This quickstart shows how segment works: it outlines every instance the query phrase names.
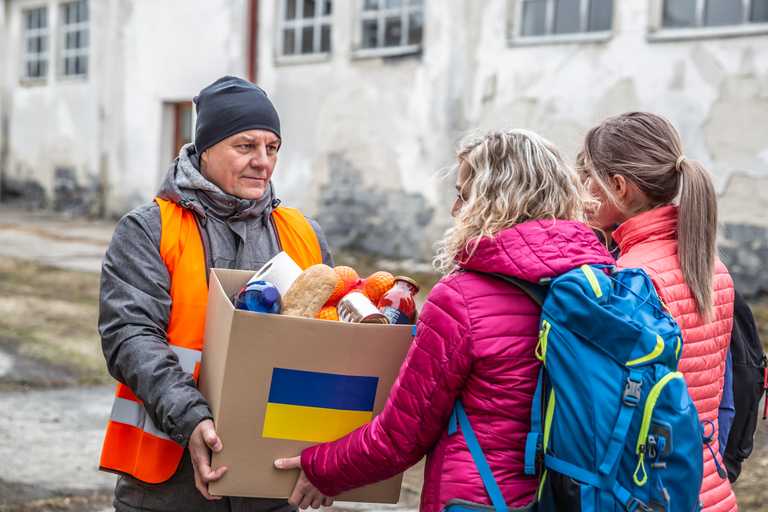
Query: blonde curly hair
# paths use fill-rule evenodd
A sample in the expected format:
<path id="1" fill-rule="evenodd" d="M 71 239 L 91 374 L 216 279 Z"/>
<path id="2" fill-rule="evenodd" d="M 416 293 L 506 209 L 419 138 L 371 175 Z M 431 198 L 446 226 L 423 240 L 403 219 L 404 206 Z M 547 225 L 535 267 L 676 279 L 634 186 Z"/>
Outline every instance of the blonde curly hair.
<path id="1" fill-rule="evenodd" d="M 432 263 L 437 271 L 446 274 L 471 256 L 482 238 L 494 236 L 503 230 L 525 221 L 541 219 L 586 221 L 586 210 L 594 203 L 575 171 L 565 163 L 556 147 L 538 134 L 526 130 L 493 131 L 482 137 L 472 137 L 465 141 L 457 153 L 457 164 L 453 170 L 465 169 L 466 178 L 459 193 L 463 203 L 454 218 L 454 226 L 447 230 L 442 240 L 437 243 L 437 253 Z"/>

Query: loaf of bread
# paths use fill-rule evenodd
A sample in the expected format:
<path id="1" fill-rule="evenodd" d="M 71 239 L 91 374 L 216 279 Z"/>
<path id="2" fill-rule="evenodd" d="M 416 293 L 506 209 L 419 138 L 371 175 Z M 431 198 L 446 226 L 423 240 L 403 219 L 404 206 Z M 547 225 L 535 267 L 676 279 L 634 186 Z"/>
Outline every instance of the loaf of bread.
<path id="1" fill-rule="evenodd" d="M 282 314 L 287 315 L 314 318 L 332 294 L 338 283 L 339 278 L 332 268 L 322 263 L 308 268 L 297 278 L 282 298 L 283 306 Z"/>

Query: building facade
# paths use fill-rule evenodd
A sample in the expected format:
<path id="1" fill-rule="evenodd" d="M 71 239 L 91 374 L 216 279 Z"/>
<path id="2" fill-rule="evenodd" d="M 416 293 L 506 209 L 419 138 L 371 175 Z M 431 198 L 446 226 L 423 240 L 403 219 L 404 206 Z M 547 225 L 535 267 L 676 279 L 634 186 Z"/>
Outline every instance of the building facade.
<path id="1" fill-rule="evenodd" d="M 434 241 L 448 223 L 453 184 L 438 177 L 453 165 L 456 144 L 466 133 L 515 127 L 531 128 L 554 141 L 572 161 L 587 130 L 605 117 L 630 110 L 649 110 L 668 116 L 682 133 L 687 155 L 706 164 L 723 194 L 724 250 L 737 268 L 744 243 L 727 237 L 761 236 L 765 244 L 753 248 L 752 261 L 768 258 L 768 16 L 768 0 L 237 0 L 229 1 L 133 0 L 6 0 L 0 21 L 2 44 L 0 115 L 4 124 L 0 152 L 5 194 L 23 194 L 60 209 L 82 199 L 83 208 L 116 215 L 152 196 L 179 143 L 190 139 L 194 114 L 189 102 L 200 88 L 224 73 L 254 78 L 272 97 L 282 118 L 284 141 L 274 181 L 282 199 L 318 216 L 336 247 L 362 250 L 393 258 L 427 258 Z"/>

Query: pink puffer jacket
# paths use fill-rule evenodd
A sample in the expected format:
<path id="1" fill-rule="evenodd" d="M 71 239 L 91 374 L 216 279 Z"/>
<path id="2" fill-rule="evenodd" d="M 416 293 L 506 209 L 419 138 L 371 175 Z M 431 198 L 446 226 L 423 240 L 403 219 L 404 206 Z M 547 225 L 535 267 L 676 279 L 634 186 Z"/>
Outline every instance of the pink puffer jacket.
<path id="1" fill-rule="evenodd" d="M 713 452 L 719 454 L 718 437 L 718 410 L 722 395 L 727 351 L 732 330 L 734 293 L 732 280 L 725 267 L 718 259 L 714 279 L 714 319 L 706 323 L 698 313 L 693 297 L 683 278 L 677 252 L 677 207 L 665 206 L 642 213 L 626 221 L 612 235 L 619 245 L 621 256 L 617 262 L 620 267 L 639 267 L 645 269 L 652 278 L 659 294 L 682 329 L 684 345 L 679 367 L 684 376 L 701 421 L 711 421 L 715 428 L 712 444 Z M 733 512 L 737 510 L 736 500 L 728 479 L 719 477 L 711 452 L 704 447 L 704 472 L 700 497 L 704 512 Z M 706 428 L 707 435 L 712 428 Z"/>
<path id="2" fill-rule="evenodd" d="M 383 411 L 369 424 L 335 442 L 312 447 L 302 452 L 302 466 L 309 480 L 326 495 L 335 496 L 340 492 L 394 476 L 428 455 L 420 510 L 439 511 L 452 497 L 490 504 L 461 432 L 448 437 L 447 424 L 455 400 L 460 397 L 506 501 L 512 506 L 523 506 L 533 499 L 537 480 L 523 475 L 524 442 L 529 429 L 530 407 L 539 365 L 534 353 L 538 332 L 539 308 L 517 288 L 497 278 L 459 270 L 442 279 L 431 292 L 418 321 L 417 334 Z M 501 232 L 495 239 L 484 239 L 464 269 L 501 273 L 537 283 L 541 278 L 556 276 L 586 263 L 614 263 L 610 256 L 588 227 L 576 222 L 531 221 Z"/>

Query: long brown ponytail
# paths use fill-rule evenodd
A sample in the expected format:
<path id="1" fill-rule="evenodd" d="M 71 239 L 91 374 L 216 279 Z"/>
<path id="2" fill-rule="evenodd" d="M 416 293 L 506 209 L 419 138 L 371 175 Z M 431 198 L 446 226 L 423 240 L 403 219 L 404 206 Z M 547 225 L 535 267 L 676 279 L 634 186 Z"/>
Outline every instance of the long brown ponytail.
<path id="1" fill-rule="evenodd" d="M 699 313 L 709 318 L 713 305 L 713 280 L 716 255 L 717 201 L 711 177 L 701 164 L 685 157 L 678 132 L 667 119 L 651 113 L 631 112 L 607 119 L 588 133 L 581 156 L 585 170 L 611 198 L 610 177 L 620 175 L 635 184 L 651 202 L 646 205 L 629 205 L 639 211 L 672 203 L 678 196 L 679 210 L 678 231 L 678 254 L 683 276 L 695 299 Z"/>

